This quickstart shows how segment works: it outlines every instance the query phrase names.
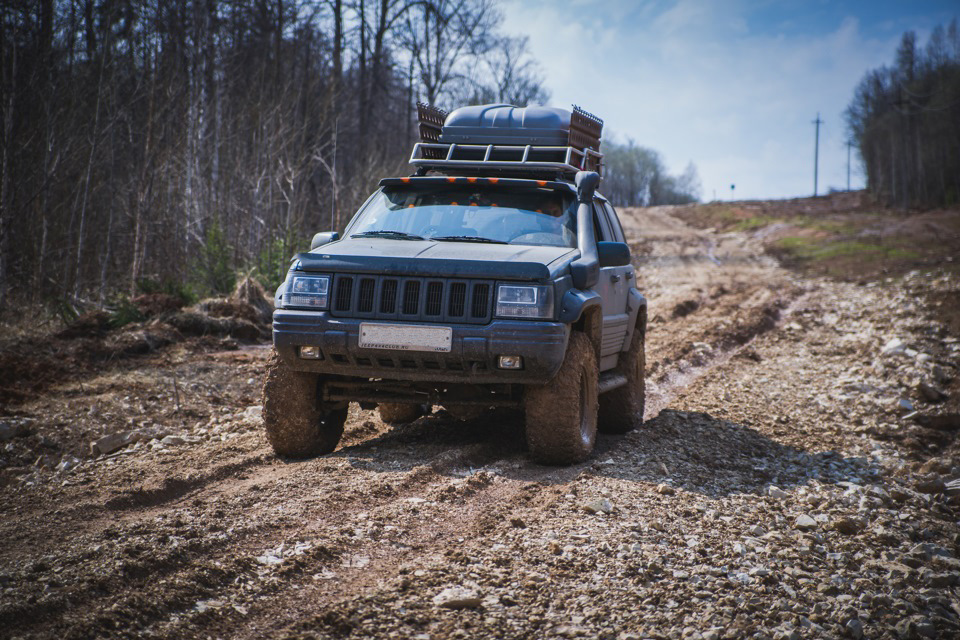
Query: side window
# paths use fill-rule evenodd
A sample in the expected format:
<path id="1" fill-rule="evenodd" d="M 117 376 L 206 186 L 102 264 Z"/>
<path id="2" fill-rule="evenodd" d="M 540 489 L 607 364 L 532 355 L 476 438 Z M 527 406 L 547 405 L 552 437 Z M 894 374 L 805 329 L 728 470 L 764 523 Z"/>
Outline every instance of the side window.
<path id="1" fill-rule="evenodd" d="M 594 211 L 593 221 L 594 229 L 595 240 L 600 241 L 604 239 L 600 226 L 597 213 L 598 212 Z"/>
<path id="2" fill-rule="evenodd" d="M 606 220 L 606 216 L 602 209 L 602 203 L 598 201 L 594 201 L 594 225 L 595 237 L 597 241 L 610 241 L 613 237 L 608 221 Z"/>
<path id="3" fill-rule="evenodd" d="M 618 242 L 624 243 L 626 242 L 624 234 L 618 218 L 613 208 L 609 202 L 604 202 L 604 207 L 606 211 L 608 220 L 613 232 L 613 238 Z"/>

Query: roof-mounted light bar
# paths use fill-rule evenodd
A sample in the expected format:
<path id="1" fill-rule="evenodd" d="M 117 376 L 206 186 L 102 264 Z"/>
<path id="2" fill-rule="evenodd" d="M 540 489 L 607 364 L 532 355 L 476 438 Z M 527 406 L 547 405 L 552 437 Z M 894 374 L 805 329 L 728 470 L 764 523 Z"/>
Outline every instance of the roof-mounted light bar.
<path id="1" fill-rule="evenodd" d="M 534 189 L 543 188 L 556 190 L 573 191 L 574 187 L 569 182 L 535 179 L 513 178 L 466 176 L 411 176 L 405 177 L 383 178 L 378 186 L 431 185 L 452 184 L 486 186 L 494 186 L 521 189 Z"/>

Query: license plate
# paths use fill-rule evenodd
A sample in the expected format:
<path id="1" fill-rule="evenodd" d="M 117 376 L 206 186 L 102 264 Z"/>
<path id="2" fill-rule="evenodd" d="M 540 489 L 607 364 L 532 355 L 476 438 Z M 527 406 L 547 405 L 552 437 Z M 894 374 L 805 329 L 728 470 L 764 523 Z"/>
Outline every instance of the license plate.
<path id="1" fill-rule="evenodd" d="M 450 352 L 452 341 L 452 328 L 448 327 L 384 324 L 361 323 L 360 327 L 359 344 L 360 348 L 384 349 L 391 350 L 437 352 Z"/>

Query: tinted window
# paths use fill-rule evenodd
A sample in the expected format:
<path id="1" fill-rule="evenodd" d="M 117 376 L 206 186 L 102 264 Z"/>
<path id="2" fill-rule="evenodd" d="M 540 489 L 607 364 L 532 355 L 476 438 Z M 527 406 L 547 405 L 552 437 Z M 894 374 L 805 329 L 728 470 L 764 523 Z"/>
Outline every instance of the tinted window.
<path id="1" fill-rule="evenodd" d="M 619 242 L 626 242 L 624 234 L 618 218 L 612 206 L 608 202 L 604 202 L 604 206 L 615 240 Z"/>
<path id="2" fill-rule="evenodd" d="M 377 231 L 398 231 L 427 238 L 441 236 L 477 236 L 514 244 L 576 247 L 576 202 L 571 194 L 548 189 L 507 190 L 484 186 L 412 186 L 385 187 L 373 197 L 350 227 L 349 234 Z"/>

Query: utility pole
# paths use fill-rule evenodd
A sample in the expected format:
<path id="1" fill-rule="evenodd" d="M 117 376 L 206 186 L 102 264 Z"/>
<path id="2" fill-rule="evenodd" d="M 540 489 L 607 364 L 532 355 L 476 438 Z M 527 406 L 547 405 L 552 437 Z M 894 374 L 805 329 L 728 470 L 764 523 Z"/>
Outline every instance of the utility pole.
<path id="1" fill-rule="evenodd" d="M 853 142 L 848 140 L 847 145 L 848 154 L 847 152 L 847 189 L 848 193 L 851 189 L 850 182 L 850 166 L 851 150 Z"/>
<path id="2" fill-rule="evenodd" d="M 816 119 L 813 123 L 815 124 L 815 152 L 814 175 L 814 197 L 817 197 L 818 185 L 818 157 L 819 135 L 819 131 L 820 125 L 824 123 L 820 118 L 819 112 L 818 111 Z"/>

